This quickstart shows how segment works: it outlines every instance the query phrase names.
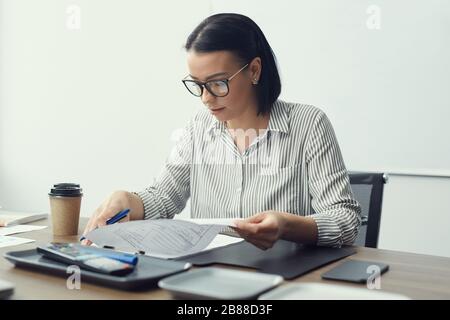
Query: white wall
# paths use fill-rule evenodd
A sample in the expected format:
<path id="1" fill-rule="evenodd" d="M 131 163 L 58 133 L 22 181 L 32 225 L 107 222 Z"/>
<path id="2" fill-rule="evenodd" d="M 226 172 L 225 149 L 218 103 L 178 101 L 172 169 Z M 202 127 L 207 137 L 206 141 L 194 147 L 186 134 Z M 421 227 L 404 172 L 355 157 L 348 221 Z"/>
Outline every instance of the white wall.
<path id="1" fill-rule="evenodd" d="M 444 148 L 450 137 L 450 127 L 446 123 L 450 116 L 450 40 L 450 2 L 446 0 L 302 0 L 261 1 L 257 0 L 212 0 L 214 10 L 237 12 L 249 15 L 258 23 L 275 49 L 280 66 L 284 88 L 283 95 L 289 101 L 303 101 L 322 107 L 333 121 L 348 165 L 356 170 L 379 170 L 440 173 L 450 175 L 450 148 Z"/>
<path id="2" fill-rule="evenodd" d="M 450 191 L 450 177 L 434 177 L 399 175 L 391 174 L 385 186 L 380 229 L 379 248 L 450 257 L 450 203 L 449 199 Z"/>
<path id="3" fill-rule="evenodd" d="M 82 215 L 89 215 L 110 192 L 117 189 L 140 189 L 149 184 L 157 174 L 172 145 L 171 136 L 174 130 L 183 126 L 187 120 L 201 105 L 200 100 L 188 95 L 180 80 L 188 73 L 183 45 L 189 33 L 202 19 L 210 14 L 209 1 L 196 1 L 195 11 L 189 1 L 172 1 L 157 2 L 149 1 L 120 1 L 2 0 L 1 56 L 0 143 L 1 158 L 0 203 L 3 207 L 25 210 L 48 210 L 47 192 L 52 184 L 63 180 L 81 183 L 85 193 L 82 208 Z M 75 3 L 81 10 L 81 30 L 67 29 L 67 8 Z"/>
<path id="4" fill-rule="evenodd" d="M 182 45 L 190 31 L 206 16 L 216 11 L 232 11 L 235 1 L 195 0 L 195 6 L 190 2 L 173 0 L 156 3 L 152 1 L 63 0 L 0 0 L 0 206 L 17 210 L 48 211 L 47 191 L 53 183 L 67 181 L 82 183 L 85 193 L 82 208 L 82 215 L 88 216 L 111 191 L 118 189 L 139 189 L 149 184 L 157 174 L 172 145 L 171 134 L 202 106 L 200 101 L 186 93 L 180 81 L 187 71 Z M 346 52 L 361 54 L 363 49 L 349 37 L 345 43 L 345 50 L 337 52 L 335 58 L 324 61 L 325 54 L 333 54 L 330 36 L 336 26 L 345 25 L 345 21 L 333 18 L 336 13 L 361 10 L 364 19 L 366 6 L 372 2 L 344 7 L 332 2 L 302 1 L 245 1 L 240 4 L 251 17 L 266 17 L 261 25 L 279 58 L 284 85 L 283 99 L 318 105 L 328 113 L 334 124 L 349 170 L 376 170 L 393 169 L 364 162 L 375 154 L 392 158 L 392 152 L 402 153 L 401 149 L 377 147 L 377 129 L 385 124 L 372 123 L 369 129 L 348 124 L 349 115 L 355 114 L 369 118 L 380 112 L 370 102 L 375 92 L 388 102 L 391 97 L 399 107 L 381 115 L 391 126 L 405 120 L 405 114 L 425 114 L 420 104 L 411 104 L 411 97 L 403 104 L 397 93 L 408 93 L 404 86 L 399 92 L 392 86 L 373 88 L 369 84 L 354 82 L 361 68 L 378 67 L 369 60 L 352 63 Z M 450 222 L 450 201 L 445 197 L 449 194 L 450 179 L 407 176 L 392 176 L 385 190 L 380 247 L 391 249 L 450 256 L 448 229 Z M 290 31 L 286 37 L 274 36 L 274 25 L 288 24 L 289 19 L 298 15 L 298 21 L 305 21 L 305 28 Z M 68 6 L 76 4 L 81 10 L 81 30 L 72 30 L 66 27 Z M 404 66 L 391 73 L 410 83 L 415 75 Z M 440 142 L 429 140 L 430 148 L 448 151 L 444 146 L 447 138 L 439 135 Z M 418 15 L 427 8 L 425 2 L 416 8 L 413 4 L 403 14 Z M 309 45 L 301 52 L 290 50 L 291 44 L 303 40 Z M 435 101 L 447 99 L 448 93 L 437 91 L 429 97 Z M 438 86 L 448 86 L 448 79 L 439 72 Z M 418 75 L 434 76 L 434 70 L 416 69 Z M 408 28 L 409 44 L 413 43 L 416 30 Z M 280 10 L 266 10 L 267 5 L 276 3 Z M 363 101 L 359 109 L 347 101 Z M 389 22 L 397 27 L 403 23 L 400 19 Z M 436 119 L 436 130 L 444 130 L 437 126 L 445 117 Z M 442 166 L 441 157 L 433 168 Z M 362 142 L 371 141 L 370 148 Z M 395 15 L 401 6 L 396 5 Z M 409 169 L 398 166 L 394 169 Z"/>

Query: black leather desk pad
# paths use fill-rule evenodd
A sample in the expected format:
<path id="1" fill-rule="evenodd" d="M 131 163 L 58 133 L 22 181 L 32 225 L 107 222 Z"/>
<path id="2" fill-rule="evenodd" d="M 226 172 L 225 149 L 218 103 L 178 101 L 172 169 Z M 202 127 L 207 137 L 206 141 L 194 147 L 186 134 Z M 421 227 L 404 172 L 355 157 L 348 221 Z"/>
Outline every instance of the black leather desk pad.
<path id="1" fill-rule="evenodd" d="M 224 264 L 257 269 L 261 272 L 266 273 L 277 274 L 286 279 L 292 279 L 325 265 L 356 253 L 356 249 L 352 247 L 332 248 L 300 245 L 295 243 L 279 239 L 271 249 L 264 251 L 245 241 L 232 245 L 197 254 L 198 255 L 180 259 L 191 263 L 198 266 L 214 264 Z"/>

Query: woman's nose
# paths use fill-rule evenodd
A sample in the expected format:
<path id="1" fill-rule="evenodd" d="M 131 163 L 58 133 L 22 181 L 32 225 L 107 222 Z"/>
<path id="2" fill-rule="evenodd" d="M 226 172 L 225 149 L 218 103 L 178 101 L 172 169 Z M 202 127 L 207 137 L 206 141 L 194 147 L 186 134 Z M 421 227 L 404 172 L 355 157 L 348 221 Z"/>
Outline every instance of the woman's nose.
<path id="1" fill-rule="evenodd" d="M 216 98 L 205 88 L 204 89 L 201 98 L 204 105 L 210 105 L 212 101 Z"/>

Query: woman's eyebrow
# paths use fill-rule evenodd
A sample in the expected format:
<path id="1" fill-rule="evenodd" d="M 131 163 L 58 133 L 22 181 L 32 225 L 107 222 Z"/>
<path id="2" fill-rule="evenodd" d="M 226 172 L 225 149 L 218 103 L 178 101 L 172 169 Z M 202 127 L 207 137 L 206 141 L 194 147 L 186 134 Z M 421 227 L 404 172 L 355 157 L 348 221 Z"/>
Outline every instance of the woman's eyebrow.
<path id="1" fill-rule="evenodd" d="M 222 76 L 227 74 L 227 72 L 218 72 L 220 73 L 216 73 L 209 76 L 204 80 L 207 81 L 212 78 L 219 76 Z M 191 75 L 188 75 L 193 79 L 197 80 L 199 79 Z"/>

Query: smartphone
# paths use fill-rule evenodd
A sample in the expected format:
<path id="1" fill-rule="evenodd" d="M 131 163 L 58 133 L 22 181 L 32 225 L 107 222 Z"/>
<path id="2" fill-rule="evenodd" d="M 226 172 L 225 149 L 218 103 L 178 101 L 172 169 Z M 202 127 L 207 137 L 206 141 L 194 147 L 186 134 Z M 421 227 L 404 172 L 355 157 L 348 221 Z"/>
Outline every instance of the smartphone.
<path id="1" fill-rule="evenodd" d="M 389 265 L 382 263 L 369 261 L 355 260 L 347 260 L 336 267 L 325 273 L 321 275 L 323 279 L 333 280 L 337 280 L 353 282 L 360 283 L 367 283 L 367 281 L 377 275 L 380 275 L 384 273 L 389 270 Z"/>
<path id="2" fill-rule="evenodd" d="M 37 251 L 47 258 L 56 261 L 71 265 L 76 265 L 83 269 L 99 273 L 118 276 L 126 275 L 134 271 L 135 265 L 127 263 L 111 258 L 100 253 L 84 250 L 81 246 L 70 243 L 51 243 L 44 246 L 38 246 Z"/>

